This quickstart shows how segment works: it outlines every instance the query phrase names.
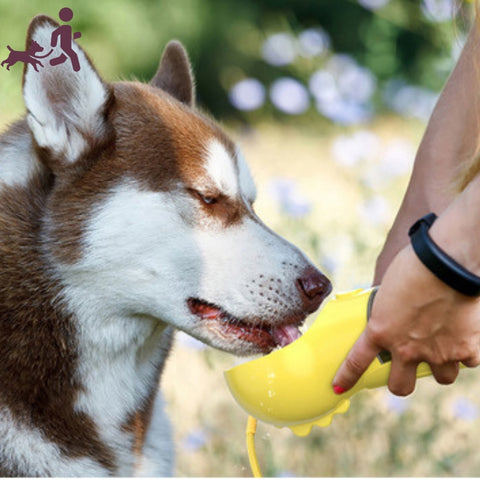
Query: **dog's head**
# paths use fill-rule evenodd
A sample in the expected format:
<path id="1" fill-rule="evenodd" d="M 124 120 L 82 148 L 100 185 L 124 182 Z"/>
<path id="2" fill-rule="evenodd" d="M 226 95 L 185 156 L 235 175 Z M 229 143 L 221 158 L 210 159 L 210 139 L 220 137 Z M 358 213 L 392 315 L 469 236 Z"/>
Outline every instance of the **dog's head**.
<path id="1" fill-rule="evenodd" d="M 75 73 L 69 62 L 37 72 L 27 66 L 24 77 L 24 95 L 28 113 L 28 122 L 43 164 L 51 176 L 52 187 L 43 226 L 46 249 L 64 286 L 64 294 L 75 308 L 106 319 L 123 318 L 125 329 L 155 320 L 170 324 L 216 347 L 239 354 L 267 352 L 296 338 L 299 326 L 307 314 L 315 311 L 330 290 L 329 282 L 298 249 L 268 229 L 254 213 L 255 186 L 246 163 L 239 149 L 213 120 L 195 109 L 192 74 L 185 50 L 178 42 L 171 42 L 165 49 L 158 71 L 149 85 L 129 82 L 106 84 L 81 49 L 74 44 L 82 69 Z M 36 17 L 29 28 L 31 37 L 45 44 L 56 24 L 47 17 Z"/>

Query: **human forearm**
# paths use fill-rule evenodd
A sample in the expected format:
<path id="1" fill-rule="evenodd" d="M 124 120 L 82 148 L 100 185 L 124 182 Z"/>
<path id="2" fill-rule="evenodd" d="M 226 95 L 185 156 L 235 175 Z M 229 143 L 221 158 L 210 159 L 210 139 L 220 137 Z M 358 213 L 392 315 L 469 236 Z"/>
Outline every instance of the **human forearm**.
<path id="1" fill-rule="evenodd" d="M 440 216 L 431 228 L 430 233 L 433 240 L 450 256 L 468 270 L 477 275 L 480 275 L 480 176 L 477 176 L 467 187 L 449 206 Z"/>
<path id="2" fill-rule="evenodd" d="M 430 211 L 440 214 L 451 202 L 455 196 L 454 181 L 472 158 L 476 155 L 480 128 L 479 108 L 480 104 L 480 37 L 477 29 L 473 27 L 463 51 L 455 68 L 447 82 L 434 110 L 416 156 L 414 168 L 404 199 L 383 249 L 377 261 L 374 283 L 380 283 L 386 269 L 394 257 L 408 242 L 408 227 L 418 218 Z"/>

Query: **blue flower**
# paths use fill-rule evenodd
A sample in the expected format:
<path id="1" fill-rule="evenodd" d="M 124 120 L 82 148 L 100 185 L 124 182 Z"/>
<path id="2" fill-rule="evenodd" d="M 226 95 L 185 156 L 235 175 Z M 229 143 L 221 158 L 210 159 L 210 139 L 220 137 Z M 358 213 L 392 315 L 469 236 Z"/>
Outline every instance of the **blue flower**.
<path id="1" fill-rule="evenodd" d="M 449 21 L 456 16 L 459 10 L 459 5 L 453 0 L 422 0 L 422 11 L 425 16 L 429 19 L 436 22 L 440 22 Z"/>
<path id="2" fill-rule="evenodd" d="M 438 98 L 438 94 L 425 88 L 406 84 L 398 80 L 391 80 L 386 86 L 383 92 L 383 97 L 386 105 L 399 114 L 404 116 L 419 119 L 426 122 L 429 118 Z"/>
<path id="3" fill-rule="evenodd" d="M 309 81 L 309 89 L 315 98 L 317 110 L 323 115 L 336 123 L 348 125 L 364 122 L 372 118 L 373 110 L 370 101 L 376 89 L 377 81 L 373 73 L 368 69 L 357 64 L 353 58 L 344 54 L 335 54 L 328 61 L 325 68 L 317 71 L 312 75 Z"/>
<path id="4" fill-rule="evenodd" d="M 400 138 L 398 138 L 390 142 L 382 156 L 381 170 L 383 175 L 388 178 L 393 178 L 404 175 L 410 172 L 413 166 L 415 155 L 415 147 L 411 142 Z"/>
<path id="5" fill-rule="evenodd" d="M 200 429 L 193 430 L 187 435 L 183 438 L 182 443 L 182 447 L 184 450 L 192 452 L 200 449 L 206 444 L 208 440 L 208 436 L 206 432 Z"/>
<path id="6" fill-rule="evenodd" d="M 248 111 L 260 108 L 264 103 L 266 94 L 265 93 L 265 88 L 259 80 L 252 78 L 247 78 L 235 84 L 230 90 L 229 95 L 230 102 L 238 109 Z"/>
<path id="7" fill-rule="evenodd" d="M 359 207 L 359 213 L 364 220 L 369 223 L 373 225 L 378 225 L 386 223 L 390 220 L 390 208 L 385 198 L 379 195 L 375 195 L 368 199 L 363 202 Z"/>
<path id="8" fill-rule="evenodd" d="M 284 213 L 295 218 L 300 218 L 306 216 L 312 210 L 312 204 L 298 191 L 297 186 L 292 179 L 284 178 L 278 178 L 270 181 L 270 190 L 272 195 L 279 204 Z"/>
<path id="9" fill-rule="evenodd" d="M 275 476 L 278 478 L 294 478 L 295 476 L 292 472 L 288 471 L 281 471 Z"/>
<path id="10" fill-rule="evenodd" d="M 358 0 L 358 3 L 364 7 L 365 8 L 371 10 L 375 10 L 381 8 L 387 4 L 388 4 L 390 0 Z"/>
<path id="11" fill-rule="evenodd" d="M 335 257 L 331 255 L 326 255 L 322 257 L 321 258 L 319 262 L 323 267 L 326 271 L 333 275 L 337 272 L 341 264 L 341 262 Z"/>
<path id="12" fill-rule="evenodd" d="M 398 414 L 403 414 L 409 407 L 410 400 L 406 398 L 397 396 L 389 392 L 387 394 L 387 407 L 392 411 Z"/>
<path id="13" fill-rule="evenodd" d="M 331 42 L 330 37 L 326 31 L 319 27 L 307 29 L 300 33 L 298 37 L 300 51 L 301 55 L 308 58 L 318 56 L 324 54 L 329 49 Z"/>
<path id="14" fill-rule="evenodd" d="M 317 109 L 323 116 L 340 125 L 352 125 L 365 123 L 371 119 L 373 115 L 373 110 L 370 105 L 348 100 L 340 99 L 336 99 L 332 101 L 317 101 L 316 105 Z"/>
<path id="15" fill-rule="evenodd" d="M 347 167 L 352 167 L 365 160 L 369 160 L 376 157 L 379 149 L 379 137 L 373 133 L 366 130 L 360 130 L 349 136 L 345 135 L 337 136 L 332 144 L 331 151 L 336 162 L 341 165 Z"/>
<path id="16" fill-rule="evenodd" d="M 265 61 L 270 64 L 276 66 L 284 66 L 293 62 L 297 55 L 296 39 L 291 34 L 283 32 L 284 33 L 277 33 L 270 36 L 266 39 L 262 47 L 262 55 Z"/>
<path id="17" fill-rule="evenodd" d="M 297 115 L 305 112 L 310 107 L 310 100 L 308 91 L 304 85 L 295 79 L 287 77 L 283 77 L 274 81 L 270 89 L 270 97 L 272 102 L 275 107 L 285 113 L 292 115 Z"/>
<path id="18" fill-rule="evenodd" d="M 461 419 L 467 421 L 471 421 L 475 420 L 478 416 L 478 406 L 466 398 L 458 398 L 453 405 L 453 413 L 456 418 Z"/>
<path id="19" fill-rule="evenodd" d="M 201 351 L 201 350 L 205 350 L 207 348 L 205 344 L 191 336 L 183 332 L 178 332 L 176 335 L 177 342 L 182 346 L 191 349 Z"/>

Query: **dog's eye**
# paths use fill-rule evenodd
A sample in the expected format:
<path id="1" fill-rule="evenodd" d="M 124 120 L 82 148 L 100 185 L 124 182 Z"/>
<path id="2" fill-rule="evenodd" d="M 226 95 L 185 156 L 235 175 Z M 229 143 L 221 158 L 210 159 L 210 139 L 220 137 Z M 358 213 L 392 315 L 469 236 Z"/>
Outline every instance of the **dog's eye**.
<path id="1" fill-rule="evenodd" d="M 218 198 L 214 197 L 215 196 L 210 196 L 199 194 L 199 196 L 203 203 L 207 204 L 208 205 L 216 204 L 218 202 Z"/>
<path id="2" fill-rule="evenodd" d="M 212 205 L 218 203 L 219 199 L 219 197 L 212 194 L 209 194 L 198 191 L 193 189 L 189 189 L 189 192 L 196 198 L 206 205 Z"/>

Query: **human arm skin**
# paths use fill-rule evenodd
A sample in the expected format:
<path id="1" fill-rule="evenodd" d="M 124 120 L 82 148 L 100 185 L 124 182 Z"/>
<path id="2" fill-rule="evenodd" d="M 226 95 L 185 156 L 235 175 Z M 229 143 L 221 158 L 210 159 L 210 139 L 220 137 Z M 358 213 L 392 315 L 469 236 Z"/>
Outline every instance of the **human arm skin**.
<path id="1" fill-rule="evenodd" d="M 475 22 L 470 33 L 461 55 L 441 94 L 433 112 L 416 156 L 413 172 L 402 204 L 382 250 L 377 260 L 373 284 L 380 284 L 387 268 L 397 253 L 409 243 L 408 229 L 416 220 L 425 214 L 433 211 L 438 215 L 450 204 L 455 195 L 453 181 L 477 152 L 480 126 L 480 35 Z"/>
<path id="2" fill-rule="evenodd" d="M 444 251 L 473 273 L 480 274 L 480 175 L 457 197 L 452 186 L 454 181 L 477 153 L 480 128 L 480 36 L 474 24 L 456 67 L 449 78 L 433 112 L 417 154 L 411 179 L 401 207 L 377 262 L 374 283 L 381 284 L 375 299 L 371 317 L 366 328 L 335 376 L 333 384 L 345 391 L 352 387 L 380 350 L 389 350 L 392 354 L 392 368 L 389 380 L 389 389 L 395 394 L 406 395 L 413 391 L 416 380 L 415 371 L 420 360 L 429 363 L 437 382 L 444 384 L 452 383 L 457 376 L 459 360 L 469 367 L 480 365 L 480 300 L 462 295 L 439 280 L 420 262 L 409 243 L 408 229 L 418 218 L 431 211 L 440 216 L 430 230 L 431 237 Z"/>
<path id="3" fill-rule="evenodd" d="M 395 257 L 385 274 L 375 298 L 371 316 L 366 328 L 350 352 L 334 378 L 332 384 L 346 391 L 353 386 L 380 351 L 387 350 L 392 354 L 392 365 L 388 385 L 393 394 L 408 395 L 415 389 L 417 364 L 423 361 L 429 363 L 435 378 L 439 383 L 446 384 L 454 382 L 458 373 L 458 361 L 471 368 L 480 364 L 480 297 L 468 297 L 459 293 L 434 276 L 419 260 L 411 246 L 407 245 Z M 455 260 L 476 275 L 480 275 L 480 176 L 477 176 L 439 217 L 430 229 L 431 238 Z"/>

